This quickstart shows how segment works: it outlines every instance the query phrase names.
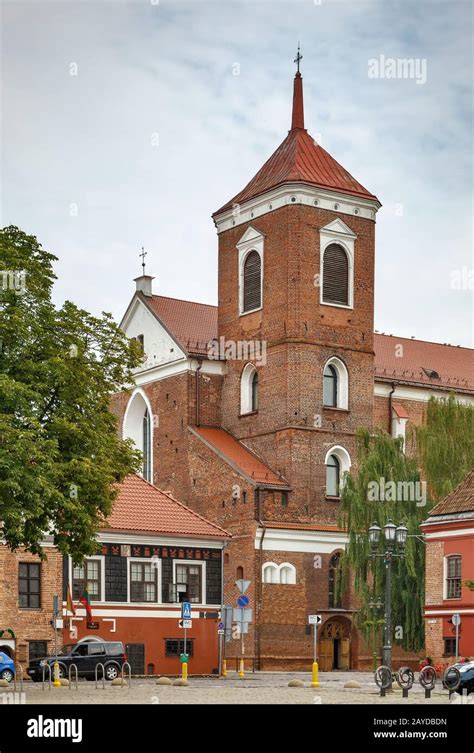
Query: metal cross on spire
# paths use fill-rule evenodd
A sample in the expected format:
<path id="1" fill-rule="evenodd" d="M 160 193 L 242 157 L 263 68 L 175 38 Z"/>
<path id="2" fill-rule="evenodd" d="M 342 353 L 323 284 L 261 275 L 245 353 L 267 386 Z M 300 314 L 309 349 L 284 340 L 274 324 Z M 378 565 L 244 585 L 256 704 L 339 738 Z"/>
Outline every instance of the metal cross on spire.
<path id="1" fill-rule="evenodd" d="M 139 255 L 142 259 L 142 263 L 143 275 L 145 275 L 145 258 L 147 254 L 148 253 L 144 251 L 144 247 L 142 247 L 142 250 L 140 254 Z"/>
<path id="2" fill-rule="evenodd" d="M 300 61 L 301 61 L 303 57 L 300 53 L 300 44 L 298 41 L 298 50 L 297 55 L 294 61 L 297 65 L 297 71 L 299 74 L 300 70 Z"/>

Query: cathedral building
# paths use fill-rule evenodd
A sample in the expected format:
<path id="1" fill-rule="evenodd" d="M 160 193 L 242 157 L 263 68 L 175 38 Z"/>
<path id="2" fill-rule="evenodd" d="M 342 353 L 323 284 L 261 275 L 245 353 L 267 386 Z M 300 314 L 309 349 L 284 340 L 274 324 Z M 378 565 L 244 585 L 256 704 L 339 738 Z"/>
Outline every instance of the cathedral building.
<path id="1" fill-rule="evenodd" d="M 214 306 L 155 295 L 151 276 L 144 274 L 136 279 L 136 290 L 121 323 L 124 333 L 143 344 L 143 360 L 132 391 L 115 396 L 114 405 L 124 437 L 131 437 L 144 454 L 143 476 L 231 534 L 225 555 L 224 603 L 236 605 L 235 579 L 248 579 L 252 623 L 245 639 L 246 660 L 258 669 L 307 669 L 313 653 L 307 615 L 319 612 L 323 619 L 318 637 L 321 669 L 368 667 L 371 658 L 353 622 L 358 596 L 350 591 L 338 599 L 334 587 L 335 570 L 347 536 L 337 523 L 344 474 L 357 464 L 355 434 L 359 427 L 383 427 L 395 436 L 404 436 L 408 422 L 420 423 L 429 396 L 455 392 L 460 400 L 474 400 L 471 350 L 374 333 L 374 271 L 376 214 L 382 203 L 317 143 L 305 129 L 302 75 L 295 74 L 291 126 L 287 136 L 246 187 L 212 214 L 218 237 L 218 306 Z M 240 656 L 240 640 L 227 643 L 227 656 Z"/>

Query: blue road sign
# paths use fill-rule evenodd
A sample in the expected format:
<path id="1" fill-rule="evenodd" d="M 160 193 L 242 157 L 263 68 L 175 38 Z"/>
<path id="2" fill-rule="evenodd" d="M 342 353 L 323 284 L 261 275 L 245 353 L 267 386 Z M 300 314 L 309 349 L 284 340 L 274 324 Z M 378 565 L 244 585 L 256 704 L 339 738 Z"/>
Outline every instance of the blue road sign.
<path id="1" fill-rule="evenodd" d="M 182 602 L 181 618 L 184 619 L 191 619 L 192 615 L 192 606 L 190 602 Z"/>
<path id="2" fill-rule="evenodd" d="M 242 594 L 238 597 L 237 602 L 237 604 L 241 607 L 246 607 L 249 605 L 250 601 L 249 597 L 244 594 Z"/>
<path id="3" fill-rule="evenodd" d="M 223 622 L 219 622 L 218 624 L 218 628 L 219 630 L 223 630 L 225 627 L 224 623 Z"/>

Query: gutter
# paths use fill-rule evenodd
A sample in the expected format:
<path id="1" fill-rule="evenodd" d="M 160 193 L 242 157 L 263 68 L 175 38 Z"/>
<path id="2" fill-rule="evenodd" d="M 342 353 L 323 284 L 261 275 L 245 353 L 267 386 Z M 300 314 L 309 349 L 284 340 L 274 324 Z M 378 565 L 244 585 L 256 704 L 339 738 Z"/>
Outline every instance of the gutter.
<path id="1" fill-rule="evenodd" d="M 260 618 L 260 614 L 263 608 L 263 584 L 262 579 L 263 557 L 263 544 L 266 532 L 266 527 L 262 520 L 261 499 L 261 490 L 257 489 L 256 493 L 258 494 L 258 524 L 262 529 L 262 533 L 259 544 L 259 570 L 258 574 L 256 573 L 258 585 L 258 597 L 256 601 L 255 630 L 255 643 L 256 643 L 254 651 L 256 657 L 257 669 L 259 672 L 261 669 L 261 650 L 260 633 L 261 629 Z"/>
<path id="2" fill-rule="evenodd" d="M 202 360 L 198 358 L 198 364 L 196 368 L 196 380 L 195 387 L 196 391 L 195 398 L 195 423 L 198 428 L 200 425 L 200 371 L 202 367 Z"/>
<path id="3" fill-rule="evenodd" d="M 389 420 L 388 424 L 390 437 L 392 434 L 392 430 L 391 426 L 392 418 L 392 409 L 393 401 L 392 397 L 395 392 L 396 387 L 396 383 L 392 381 L 391 386 L 392 388 L 389 394 Z"/>

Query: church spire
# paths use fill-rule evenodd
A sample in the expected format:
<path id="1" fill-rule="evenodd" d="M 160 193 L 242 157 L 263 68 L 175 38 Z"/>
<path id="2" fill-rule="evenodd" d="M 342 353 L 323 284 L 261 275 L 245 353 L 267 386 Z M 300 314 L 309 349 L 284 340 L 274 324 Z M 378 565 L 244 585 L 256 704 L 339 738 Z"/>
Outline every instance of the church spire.
<path id="1" fill-rule="evenodd" d="M 303 56 L 300 53 L 300 46 L 298 42 L 298 50 L 297 55 L 294 61 L 297 65 L 297 71 L 295 75 L 294 84 L 293 100 L 292 121 L 291 130 L 298 129 L 296 128 L 304 129 L 304 118 L 303 95 L 302 77 L 299 68 L 301 60 Z"/>

